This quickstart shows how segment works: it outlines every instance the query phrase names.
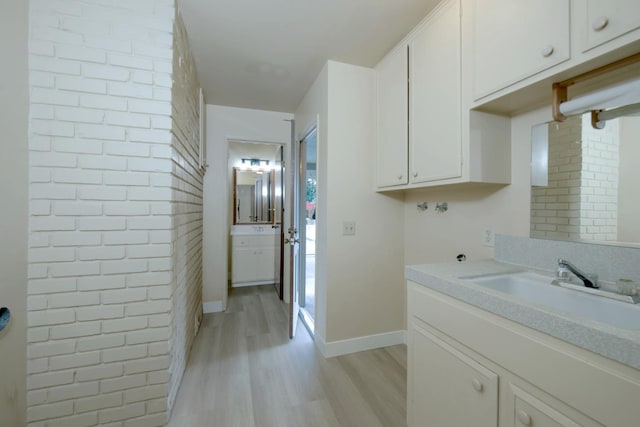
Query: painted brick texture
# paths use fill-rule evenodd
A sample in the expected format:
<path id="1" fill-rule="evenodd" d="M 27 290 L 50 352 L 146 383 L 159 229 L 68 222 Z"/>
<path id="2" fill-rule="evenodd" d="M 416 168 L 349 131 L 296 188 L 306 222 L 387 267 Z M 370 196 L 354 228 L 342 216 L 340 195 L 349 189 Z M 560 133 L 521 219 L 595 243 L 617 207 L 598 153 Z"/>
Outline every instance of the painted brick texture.
<path id="1" fill-rule="evenodd" d="M 617 220 L 620 128 L 618 120 L 608 121 L 604 129 L 592 129 L 589 113 L 585 115 L 572 117 L 561 123 L 554 123 L 549 126 L 549 164 L 548 187 L 532 187 L 532 204 L 531 237 L 610 241 L 618 240 Z"/>
<path id="2" fill-rule="evenodd" d="M 30 5 L 29 75 L 30 85 L 30 186 L 28 318 L 28 421 L 30 426 L 163 425 L 175 396 L 195 332 L 201 299 L 202 172 L 197 166 L 198 117 L 197 100 L 197 77 L 174 0 L 31 0 Z"/>
<path id="3" fill-rule="evenodd" d="M 198 165 L 199 153 L 199 84 L 194 62 L 188 43 L 186 31 L 181 17 L 177 15 L 174 26 L 174 49 L 173 64 L 174 84 L 172 90 L 173 107 L 172 136 L 173 158 L 177 159 L 172 170 L 174 227 L 173 232 L 173 271 L 175 283 L 172 296 L 170 351 L 171 357 L 168 408 L 172 408 L 202 315 L 202 226 L 203 212 L 202 207 L 203 175 Z"/>

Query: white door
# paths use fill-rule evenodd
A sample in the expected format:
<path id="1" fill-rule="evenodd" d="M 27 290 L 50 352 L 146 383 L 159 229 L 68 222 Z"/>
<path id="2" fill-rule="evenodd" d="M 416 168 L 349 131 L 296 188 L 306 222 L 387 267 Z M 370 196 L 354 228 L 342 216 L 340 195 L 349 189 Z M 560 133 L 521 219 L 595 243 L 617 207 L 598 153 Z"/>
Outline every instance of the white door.
<path id="1" fill-rule="evenodd" d="M 290 168 L 292 188 L 291 195 L 288 199 L 287 206 L 290 213 L 290 226 L 287 231 L 287 237 L 285 241 L 289 249 L 290 266 L 289 285 L 289 333 L 291 339 L 295 336 L 299 315 L 298 293 L 300 273 L 299 228 L 300 220 L 299 209 L 297 209 L 300 203 L 300 193 L 299 164 L 299 145 L 295 140 L 295 124 L 292 119 L 291 124 L 291 166 Z"/>

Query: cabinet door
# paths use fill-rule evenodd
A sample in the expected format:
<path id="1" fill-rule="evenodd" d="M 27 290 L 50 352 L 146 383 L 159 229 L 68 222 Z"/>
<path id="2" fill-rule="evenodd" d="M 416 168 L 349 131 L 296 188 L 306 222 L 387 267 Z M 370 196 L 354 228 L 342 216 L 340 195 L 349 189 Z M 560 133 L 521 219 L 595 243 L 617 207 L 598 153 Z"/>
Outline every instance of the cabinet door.
<path id="1" fill-rule="evenodd" d="M 461 76 L 461 57 L 460 14 L 459 0 L 454 0 L 443 5 L 416 33 L 410 42 L 410 137 L 410 182 L 415 183 L 433 181 L 461 176 L 461 98 L 460 94 Z"/>
<path id="2" fill-rule="evenodd" d="M 410 328 L 408 386 L 409 412 L 409 426 L 449 427 L 456 426 L 496 427 L 498 422 L 498 376 L 468 356 L 450 346 L 424 329 L 414 324 Z"/>
<path id="3" fill-rule="evenodd" d="M 406 46 L 402 45 L 400 47 L 392 51 L 376 66 L 377 78 L 377 148 L 376 183 L 377 187 L 385 187 L 408 184 L 408 176 L 408 65 L 407 50 Z"/>
<path id="4" fill-rule="evenodd" d="M 569 0 L 547 0 L 525 1 L 501 0 L 475 0 L 473 21 L 474 25 L 473 37 L 474 47 L 474 99 L 478 99 L 562 62 L 570 58 L 570 31 Z"/>
<path id="5" fill-rule="evenodd" d="M 588 0 L 585 27 L 586 42 L 583 48 L 583 52 L 595 47 L 631 31 L 640 28 L 640 2 L 637 0 Z"/>
<path id="6" fill-rule="evenodd" d="M 232 252 L 232 283 L 237 283 L 257 281 L 258 279 L 258 261 L 259 259 L 256 254 L 256 248 L 244 248 L 234 249 Z"/>
<path id="7" fill-rule="evenodd" d="M 264 247 L 256 250 L 257 276 L 258 276 L 256 280 L 261 281 L 271 281 L 275 280 L 275 265 L 274 261 L 275 257 L 275 247 Z"/>

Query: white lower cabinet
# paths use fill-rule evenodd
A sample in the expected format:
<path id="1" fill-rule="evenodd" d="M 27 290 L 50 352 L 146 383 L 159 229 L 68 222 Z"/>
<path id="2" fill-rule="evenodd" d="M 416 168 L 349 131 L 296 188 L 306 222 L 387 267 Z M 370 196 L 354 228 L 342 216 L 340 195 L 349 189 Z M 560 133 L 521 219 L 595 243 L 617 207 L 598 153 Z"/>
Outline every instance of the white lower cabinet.
<path id="1" fill-rule="evenodd" d="M 412 427 L 451 427 L 455 426 L 494 427 L 617 427 L 640 426 L 636 408 L 640 398 L 640 371 L 607 359 L 459 301 L 415 283 L 408 281 L 408 368 L 407 413 L 408 425 Z"/>
<path id="2" fill-rule="evenodd" d="M 276 279 L 276 272 L 275 257 L 277 246 L 276 236 L 272 235 L 258 235 L 256 236 L 246 235 L 240 236 L 232 236 L 232 286 L 244 286 L 258 284 L 275 283 Z"/>
<path id="3" fill-rule="evenodd" d="M 410 397 L 413 402 L 409 425 L 416 426 L 444 427 L 459 426 L 496 427 L 498 422 L 498 376 L 474 360 L 418 326 L 414 325 L 411 330 L 410 343 L 409 370 L 414 373 L 410 376 L 411 389 Z"/>

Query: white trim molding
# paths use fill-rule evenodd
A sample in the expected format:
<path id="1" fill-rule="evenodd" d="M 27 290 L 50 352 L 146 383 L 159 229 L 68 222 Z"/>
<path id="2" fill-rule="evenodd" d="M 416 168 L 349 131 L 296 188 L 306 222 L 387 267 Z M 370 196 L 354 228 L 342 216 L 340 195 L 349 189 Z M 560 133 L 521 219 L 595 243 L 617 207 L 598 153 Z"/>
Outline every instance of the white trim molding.
<path id="1" fill-rule="evenodd" d="M 316 345 L 323 356 L 327 358 L 389 346 L 401 344 L 406 344 L 406 340 L 407 332 L 404 330 L 390 332 L 358 337 L 350 339 L 328 342 L 316 337 Z"/>
<path id="2" fill-rule="evenodd" d="M 215 313 L 224 311 L 224 306 L 222 301 L 211 301 L 209 302 L 203 302 L 203 312 L 204 314 L 211 313 Z"/>

